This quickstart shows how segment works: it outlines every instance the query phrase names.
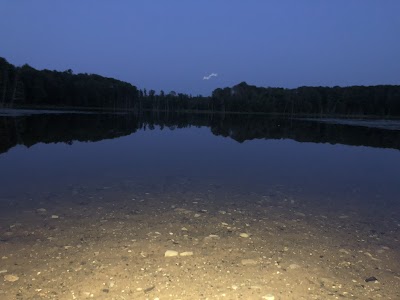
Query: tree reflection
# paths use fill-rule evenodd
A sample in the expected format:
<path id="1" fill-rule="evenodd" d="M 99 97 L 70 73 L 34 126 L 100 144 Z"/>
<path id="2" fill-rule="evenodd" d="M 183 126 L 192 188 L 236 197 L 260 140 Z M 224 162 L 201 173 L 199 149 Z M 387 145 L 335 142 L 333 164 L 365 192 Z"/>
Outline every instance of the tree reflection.
<path id="1" fill-rule="evenodd" d="M 221 114 L 154 113 L 149 112 L 141 114 L 42 114 L 19 116 L 6 116 L 0 117 L 0 153 L 6 152 L 17 145 L 22 145 L 29 147 L 38 143 L 61 143 L 71 144 L 76 141 L 83 142 L 94 142 L 106 139 L 112 139 L 133 134 L 139 130 L 170 129 L 170 130 L 193 127 L 209 127 L 213 135 L 229 138 L 241 143 L 252 139 L 290 139 L 300 142 L 305 142 L 339 144 L 400 149 L 400 131 L 339 124 L 333 124 L 286 118 L 268 117 L 259 115 Z"/>

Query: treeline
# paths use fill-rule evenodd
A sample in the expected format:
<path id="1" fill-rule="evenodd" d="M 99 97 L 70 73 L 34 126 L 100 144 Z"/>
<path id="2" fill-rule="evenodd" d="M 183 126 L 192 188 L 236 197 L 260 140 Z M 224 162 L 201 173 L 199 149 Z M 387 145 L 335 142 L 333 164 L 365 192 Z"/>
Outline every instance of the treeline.
<path id="1" fill-rule="evenodd" d="M 39 71 L 27 65 L 16 67 L 8 63 L 4 58 L 0 58 L 0 107 L 27 106 L 81 107 L 125 110 L 138 112 L 149 111 L 194 111 L 285 114 L 290 115 L 301 114 L 324 115 L 353 115 L 400 116 L 400 85 L 390 85 L 337 87 L 301 87 L 293 89 L 256 87 L 243 82 L 232 87 L 220 88 L 215 89 L 210 97 L 194 96 L 172 91 L 168 93 L 161 91 L 157 94 L 154 90 L 139 90 L 131 84 L 93 74 L 73 74 L 72 69 L 62 72 L 46 70 Z"/>
<path id="2" fill-rule="evenodd" d="M 237 112 L 257 112 L 289 114 L 349 115 L 369 115 L 392 116 L 400 116 L 400 85 L 394 85 L 362 86 L 340 87 L 301 87 L 293 89 L 275 88 L 267 88 L 252 86 L 243 82 L 233 87 L 214 90 L 212 97 L 217 110 Z"/>
<path id="3" fill-rule="evenodd" d="M 59 107 L 64 106 L 106 108 L 132 109 L 137 102 L 139 93 L 136 87 L 128 83 L 114 79 L 108 78 L 93 74 L 73 74 L 72 70 L 67 70 L 63 72 L 44 70 L 40 71 L 33 68 L 26 64 L 21 67 L 16 67 L 9 63 L 4 58 L 0 58 L 0 106 L 6 107 L 21 106 L 55 106 Z"/>

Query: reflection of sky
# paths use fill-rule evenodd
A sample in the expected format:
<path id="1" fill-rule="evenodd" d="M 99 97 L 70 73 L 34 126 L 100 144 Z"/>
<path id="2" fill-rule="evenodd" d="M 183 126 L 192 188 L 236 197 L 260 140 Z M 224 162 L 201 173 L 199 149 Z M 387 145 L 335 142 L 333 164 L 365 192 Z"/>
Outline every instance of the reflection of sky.
<path id="1" fill-rule="evenodd" d="M 209 180 L 217 184 L 231 183 L 251 189 L 254 184 L 277 184 L 315 192 L 334 193 L 348 192 L 355 188 L 368 194 L 389 193 L 399 194 L 400 188 L 398 173 L 400 169 L 400 152 L 395 150 L 312 143 L 300 143 L 290 140 L 256 140 L 238 143 L 228 138 L 217 137 L 211 134 L 207 128 L 191 128 L 187 129 L 140 131 L 130 136 L 93 143 L 85 143 L 77 142 L 70 146 L 65 144 L 38 144 L 29 148 L 18 146 L 0 156 L 0 181 L 3 186 L 0 192 L 0 197 L 12 194 L 17 191 L 33 188 L 51 190 L 57 186 L 64 186 L 97 182 L 101 185 L 139 177 L 145 180 L 161 180 L 171 176 L 187 177 L 196 180 Z"/>
<path id="2" fill-rule="evenodd" d="M 367 119 L 363 120 L 357 119 L 342 119 L 320 118 L 299 118 L 301 119 L 309 121 L 320 122 L 331 124 L 338 124 L 356 126 L 362 126 L 372 128 L 378 128 L 388 130 L 400 130 L 400 121 L 398 120 L 375 120 Z"/>

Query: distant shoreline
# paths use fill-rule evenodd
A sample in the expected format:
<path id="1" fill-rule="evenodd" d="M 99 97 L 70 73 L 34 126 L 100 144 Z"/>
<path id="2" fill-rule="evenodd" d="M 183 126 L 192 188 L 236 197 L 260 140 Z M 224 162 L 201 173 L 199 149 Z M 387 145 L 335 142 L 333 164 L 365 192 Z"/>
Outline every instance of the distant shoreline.
<path id="1" fill-rule="evenodd" d="M 73 114 L 80 113 L 88 114 L 105 113 L 128 114 L 155 113 L 153 114 L 210 114 L 221 115 L 225 114 L 230 115 L 257 115 L 271 117 L 283 117 L 300 119 L 305 118 L 325 119 L 329 118 L 340 119 L 354 119 L 358 120 L 362 119 L 375 120 L 399 120 L 400 116 L 363 115 L 352 115 L 330 114 L 300 114 L 278 113 L 254 112 L 241 112 L 227 111 L 223 112 L 219 111 L 203 110 L 177 110 L 173 111 L 161 110 L 156 111 L 152 110 L 143 110 L 139 113 L 133 110 L 116 109 L 92 107 L 68 106 L 30 106 L 12 107 L 14 108 L 0 106 L 0 117 L 2 112 L 10 110 L 21 111 L 38 111 L 38 114 L 43 113 L 66 113 L 64 114 L 73 113 Z"/>
<path id="2" fill-rule="evenodd" d="M 217 88 L 207 97 L 200 95 L 194 96 L 173 91 L 168 92 L 140 89 L 129 83 L 95 74 L 80 73 L 75 75 L 71 69 L 63 72 L 47 70 L 37 70 L 27 65 L 17 67 L 0 58 L 0 107 L 39 109 L 77 110 L 84 111 L 128 112 L 141 113 L 147 111 L 152 111 L 156 113 L 167 112 L 223 113 L 321 117 L 333 116 L 344 118 L 393 118 L 400 117 L 400 85 L 351 86 L 345 87 L 304 86 L 296 88 L 259 87 L 242 82 L 231 87 Z"/>

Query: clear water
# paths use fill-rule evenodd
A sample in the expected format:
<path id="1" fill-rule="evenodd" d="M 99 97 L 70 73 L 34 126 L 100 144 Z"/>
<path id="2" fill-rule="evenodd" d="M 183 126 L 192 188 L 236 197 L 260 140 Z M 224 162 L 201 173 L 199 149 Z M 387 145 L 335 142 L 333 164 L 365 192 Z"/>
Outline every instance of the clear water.
<path id="1" fill-rule="evenodd" d="M 189 116 L 169 116 L 168 121 L 147 116 L 141 118 L 127 115 L 42 115 L 14 117 L 2 117 L 0 166 L 1 198 L 17 197 L 21 194 L 51 192 L 74 185 L 113 186 L 124 180 L 137 180 L 150 184 L 172 183 L 171 180 L 184 178 L 192 182 L 216 184 L 228 189 L 233 188 L 248 192 L 255 191 L 260 192 L 272 186 L 279 186 L 283 189 L 299 192 L 317 198 L 325 196 L 338 198 L 338 210 L 341 202 L 350 197 L 360 198 L 360 205 L 376 201 L 395 204 L 400 193 L 400 132 L 333 124 L 318 124 L 306 121 L 279 119 L 269 119 L 265 117 L 216 116 L 210 121 L 210 116 L 201 115 L 195 116 L 192 124 Z"/>
<path id="2" fill-rule="evenodd" d="M 317 216 L 323 216 L 326 228 L 344 228 L 352 234 L 365 227 L 367 239 L 371 232 L 382 232 L 388 240 L 378 240 L 375 245 L 388 245 L 392 252 L 385 263 L 392 264 L 394 274 L 399 271 L 399 242 L 396 238 L 400 230 L 400 131 L 358 126 L 354 124 L 321 123 L 308 120 L 279 119 L 262 116 L 219 115 L 151 114 L 139 116 L 124 114 L 30 114 L 25 113 L 0 116 L 0 212 L 3 236 L 11 224 L 29 222 L 25 213 L 43 207 L 57 211 L 57 207 L 65 209 L 88 199 L 95 202 L 93 207 L 104 205 L 111 201 L 115 207 L 124 206 L 127 198 L 152 196 L 153 207 L 162 206 L 175 208 L 177 202 L 197 203 L 201 199 L 211 202 L 206 211 L 227 211 L 233 207 L 247 211 L 252 217 L 262 210 L 262 203 L 267 197 L 281 209 L 282 222 L 289 220 L 285 214 L 289 212 L 309 216 L 309 224 L 318 223 Z M 399 294 L 398 289 L 394 285 L 385 292 L 392 298 Z M 374 257 L 379 254 L 351 245 L 354 251 L 369 251 Z M 370 264 L 371 271 L 359 274 L 361 280 L 375 268 Z M 337 248 L 341 248 L 342 235 L 338 235 Z M 90 216 L 90 222 L 104 216 Z M 315 296 L 325 295 L 321 289 Z M 360 297 L 367 295 L 364 291 L 359 293 Z"/>

